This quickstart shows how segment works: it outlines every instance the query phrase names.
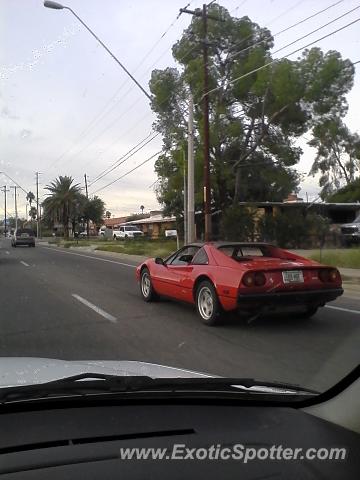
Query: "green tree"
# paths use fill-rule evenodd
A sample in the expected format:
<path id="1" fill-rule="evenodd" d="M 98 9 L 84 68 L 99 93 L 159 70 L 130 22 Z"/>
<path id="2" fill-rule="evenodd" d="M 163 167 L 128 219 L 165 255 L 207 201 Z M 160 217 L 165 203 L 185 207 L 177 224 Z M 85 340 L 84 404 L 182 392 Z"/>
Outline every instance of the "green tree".
<path id="1" fill-rule="evenodd" d="M 36 220 L 37 216 L 37 211 L 36 207 L 32 206 L 29 211 L 29 215 L 32 220 Z"/>
<path id="2" fill-rule="evenodd" d="M 321 174 L 319 183 L 322 188 L 321 193 L 321 198 L 326 199 L 340 188 L 342 184 L 349 185 L 354 181 L 360 170 L 360 136 L 356 133 L 351 133 L 347 126 L 343 123 L 342 119 L 337 116 L 332 118 L 326 118 L 313 128 L 313 139 L 308 144 L 317 149 L 317 154 L 310 172 L 311 175 Z"/>
<path id="3" fill-rule="evenodd" d="M 77 204 L 80 197 L 80 185 L 72 183 L 75 181 L 69 176 L 60 176 L 44 188 L 50 192 L 48 197 L 43 201 L 44 214 L 51 217 L 54 222 L 58 222 L 63 225 L 65 238 L 69 238 L 69 224 L 72 217 L 77 208 Z"/>
<path id="4" fill-rule="evenodd" d="M 328 197 L 327 196 L 327 201 L 332 202 L 347 203 L 356 202 L 360 202 L 360 177 L 352 182 L 340 189 L 336 192 Z"/>
<path id="5" fill-rule="evenodd" d="M 33 192 L 29 191 L 26 196 L 26 199 L 29 203 L 31 208 L 32 203 L 35 199 L 35 196 Z"/>
<path id="6" fill-rule="evenodd" d="M 105 213 L 105 217 L 108 219 L 112 218 L 111 217 L 111 212 L 107 210 Z"/>
<path id="7" fill-rule="evenodd" d="M 223 214 L 221 225 L 221 235 L 224 240 L 237 241 L 254 241 L 255 225 L 255 211 L 239 206 L 231 206 Z"/>
<path id="8" fill-rule="evenodd" d="M 208 12 L 224 21 L 209 20 L 208 34 L 209 60 L 210 157 L 213 209 L 225 210 L 240 201 L 263 200 L 281 200 L 298 187 L 299 177 L 293 168 L 299 161 L 302 152 L 295 140 L 327 116 L 344 115 L 347 107 L 345 95 L 352 86 L 354 71 L 352 63 L 348 60 L 343 60 L 337 51 L 324 53 L 318 48 L 304 51 L 297 60 L 280 59 L 273 61 L 271 54 L 273 40 L 269 30 L 261 27 L 247 17 L 233 18 L 226 9 L 213 3 Z M 203 65 L 202 52 L 203 30 L 201 18 L 194 16 L 189 27 L 185 30 L 181 38 L 173 47 L 173 55 L 179 67 L 153 71 L 150 82 L 150 89 L 152 93 L 152 108 L 156 115 L 155 127 L 163 136 L 163 151 L 155 163 L 155 170 L 158 176 L 156 191 L 160 203 L 164 205 L 166 213 L 181 214 L 183 207 L 182 189 L 184 165 L 182 152 L 186 151 L 187 135 L 188 100 L 190 91 L 195 99 L 194 122 L 196 209 L 202 208 L 203 198 L 203 146 L 204 142 L 202 105 L 203 87 Z"/>
<path id="9" fill-rule="evenodd" d="M 92 198 L 87 200 L 84 206 L 84 216 L 86 220 L 91 220 L 95 224 L 100 226 L 103 222 L 103 218 L 105 210 L 105 205 L 102 199 L 96 196 Z"/>

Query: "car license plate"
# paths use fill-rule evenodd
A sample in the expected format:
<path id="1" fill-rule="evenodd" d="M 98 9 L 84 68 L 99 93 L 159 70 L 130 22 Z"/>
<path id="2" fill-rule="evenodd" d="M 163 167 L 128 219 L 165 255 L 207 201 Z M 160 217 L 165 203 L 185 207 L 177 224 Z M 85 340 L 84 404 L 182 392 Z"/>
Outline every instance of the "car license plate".
<path id="1" fill-rule="evenodd" d="M 282 272 L 283 282 L 286 283 L 303 283 L 304 281 L 303 272 L 300 270 L 294 270 L 292 271 L 284 271 Z"/>
<path id="2" fill-rule="evenodd" d="M 29 236 L 30 235 L 26 233 L 22 233 L 24 234 L 21 234 L 21 238 L 28 238 Z"/>

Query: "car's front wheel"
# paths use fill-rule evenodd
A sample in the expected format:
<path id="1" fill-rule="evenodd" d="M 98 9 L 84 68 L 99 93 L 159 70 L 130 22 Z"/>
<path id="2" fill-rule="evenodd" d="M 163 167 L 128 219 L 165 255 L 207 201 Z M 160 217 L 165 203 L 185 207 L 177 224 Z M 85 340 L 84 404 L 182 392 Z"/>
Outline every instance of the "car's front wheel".
<path id="1" fill-rule="evenodd" d="M 153 287 L 150 275 L 148 268 L 144 268 L 141 272 L 140 281 L 140 290 L 142 297 L 144 301 L 149 302 L 153 301 L 157 299 L 157 295 Z"/>
<path id="2" fill-rule="evenodd" d="M 209 325 L 214 325 L 218 324 L 221 319 L 221 315 L 222 311 L 220 303 L 218 299 L 214 285 L 210 281 L 204 280 L 198 286 L 196 293 L 196 306 L 198 314 L 204 324 Z"/>

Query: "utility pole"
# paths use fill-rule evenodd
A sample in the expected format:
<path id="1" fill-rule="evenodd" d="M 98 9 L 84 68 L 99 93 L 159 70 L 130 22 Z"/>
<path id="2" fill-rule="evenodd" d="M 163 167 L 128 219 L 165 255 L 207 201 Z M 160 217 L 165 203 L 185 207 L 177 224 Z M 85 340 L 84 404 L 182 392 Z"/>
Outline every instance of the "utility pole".
<path id="1" fill-rule="evenodd" d="M 5 236 L 6 238 L 7 228 L 7 192 L 9 192 L 9 189 L 6 188 L 6 184 L 4 187 L 3 185 L 4 201 L 4 230 Z"/>
<path id="2" fill-rule="evenodd" d="M 187 220 L 188 224 L 187 231 L 187 242 L 191 243 L 195 241 L 195 229 L 194 186 L 194 143 L 193 120 L 193 98 L 190 92 L 189 101 L 188 133 L 188 185 L 187 192 L 188 196 L 187 207 Z"/>
<path id="3" fill-rule="evenodd" d="M 207 5 L 203 4 L 202 12 L 199 10 L 196 11 L 185 8 L 180 9 L 180 13 L 187 13 L 202 18 L 203 24 L 203 106 L 204 138 L 204 204 L 205 226 L 205 241 L 210 241 L 212 228 L 211 221 L 211 195 L 210 172 L 209 138 L 209 104 L 208 93 L 209 89 L 208 84 L 208 49 L 207 28 L 208 19 L 212 19 L 217 21 L 221 21 L 220 18 L 207 14 Z"/>
<path id="4" fill-rule="evenodd" d="M 15 209 L 15 230 L 19 229 L 18 228 L 18 218 L 17 201 L 17 186 L 11 186 L 10 188 L 14 189 L 14 193 Z"/>
<path id="5" fill-rule="evenodd" d="M 84 174 L 85 184 L 86 197 L 88 200 L 88 190 L 87 177 L 86 173 Z M 86 221 L 87 227 L 86 225 L 87 229 L 87 237 L 89 240 L 89 220 L 87 217 Z"/>
<path id="6" fill-rule="evenodd" d="M 209 146 L 209 107 L 208 90 L 209 92 L 208 83 L 208 56 L 207 33 L 207 5 L 203 4 L 203 53 L 204 85 L 203 98 L 204 106 L 203 104 L 204 126 L 204 188 L 205 220 L 205 241 L 211 241 L 211 201 L 210 178 L 210 169 Z"/>
<path id="7" fill-rule="evenodd" d="M 39 238 L 40 229 L 39 222 L 39 178 L 40 172 L 37 172 L 35 173 L 36 177 L 36 206 L 37 214 L 36 218 L 37 228 L 37 238 Z"/>
<path id="8" fill-rule="evenodd" d="M 183 156 L 183 161 L 184 189 L 184 244 L 185 246 L 188 242 L 188 238 L 187 229 L 188 229 L 187 220 L 188 215 L 187 208 L 187 180 L 186 173 L 187 175 L 186 168 L 186 159 L 185 152 L 186 151 L 182 150 Z"/>

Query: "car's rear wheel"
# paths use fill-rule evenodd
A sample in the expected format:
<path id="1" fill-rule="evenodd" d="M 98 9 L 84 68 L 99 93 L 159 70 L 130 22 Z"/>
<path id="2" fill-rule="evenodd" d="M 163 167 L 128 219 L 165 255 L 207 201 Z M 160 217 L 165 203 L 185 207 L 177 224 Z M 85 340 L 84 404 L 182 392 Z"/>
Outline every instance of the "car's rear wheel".
<path id="1" fill-rule="evenodd" d="M 319 307 L 310 306 L 312 307 L 307 307 L 305 311 L 295 314 L 296 318 L 300 318 L 305 319 L 313 317 L 317 312 Z"/>
<path id="2" fill-rule="evenodd" d="M 212 326 L 218 324 L 221 319 L 222 309 L 215 290 L 214 285 L 210 281 L 204 280 L 198 286 L 196 292 L 196 308 L 199 316 L 204 324 Z"/>
<path id="3" fill-rule="evenodd" d="M 113 240 L 116 241 L 117 240 L 117 236 L 115 235 L 113 235 Z"/>
<path id="4" fill-rule="evenodd" d="M 151 279 L 149 270 L 147 268 L 143 268 L 141 272 L 140 281 L 140 290 L 142 297 L 144 301 L 149 302 L 156 300 L 158 297 L 155 291 L 154 290 Z"/>

